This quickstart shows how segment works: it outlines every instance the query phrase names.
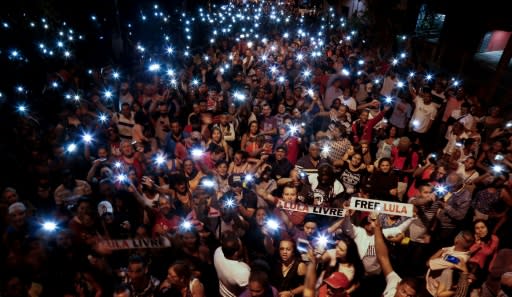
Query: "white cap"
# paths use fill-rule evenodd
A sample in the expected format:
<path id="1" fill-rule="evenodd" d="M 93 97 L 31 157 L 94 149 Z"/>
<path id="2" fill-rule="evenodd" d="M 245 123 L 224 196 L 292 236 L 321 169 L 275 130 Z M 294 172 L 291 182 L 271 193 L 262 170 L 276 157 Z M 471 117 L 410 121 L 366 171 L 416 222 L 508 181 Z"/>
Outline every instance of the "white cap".
<path id="1" fill-rule="evenodd" d="M 8 207 L 8 214 L 12 214 L 16 211 L 26 211 L 26 206 L 21 202 L 16 202 L 12 204 Z"/>
<path id="2" fill-rule="evenodd" d="M 113 208 L 110 202 L 108 201 L 102 201 L 97 205 L 99 215 L 102 216 L 107 213 L 113 214 Z"/>

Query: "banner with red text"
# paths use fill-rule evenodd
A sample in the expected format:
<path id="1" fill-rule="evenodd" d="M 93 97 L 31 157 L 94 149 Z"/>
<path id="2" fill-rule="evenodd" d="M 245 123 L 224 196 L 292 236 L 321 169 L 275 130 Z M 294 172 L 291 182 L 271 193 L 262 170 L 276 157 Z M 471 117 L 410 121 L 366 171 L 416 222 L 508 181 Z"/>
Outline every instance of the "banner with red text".
<path id="1" fill-rule="evenodd" d="M 411 204 L 395 202 L 386 201 L 369 199 L 357 197 L 352 197 L 350 201 L 350 209 L 362 211 L 375 212 L 392 215 L 404 216 L 409 217 L 413 217 L 413 205 Z"/>
<path id="2" fill-rule="evenodd" d="M 279 199 L 276 205 L 276 207 L 284 210 L 301 212 L 320 215 L 338 217 L 345 217 L 345 209 L 341 208 L 334 208 L 317 206 L 313 206 L 301 203 L 286 202 L 280 199 Z"/>
<path id="3" fill-rule="evenodd" d="M 170 247 L 170 242 L 166 239 L 139 238 L 141 239 L 130 239 L 108 240 L 104 240 L 98 243 L 107 249 L 114 250 L 137 249 L 142 249 L 165 248 Z"/>

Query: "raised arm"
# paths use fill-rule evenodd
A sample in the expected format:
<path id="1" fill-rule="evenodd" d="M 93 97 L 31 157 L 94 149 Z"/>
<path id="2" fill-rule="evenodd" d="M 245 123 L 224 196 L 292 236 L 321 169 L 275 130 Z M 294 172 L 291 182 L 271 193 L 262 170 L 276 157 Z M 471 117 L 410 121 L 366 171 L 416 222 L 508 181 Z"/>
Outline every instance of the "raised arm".
<path id="1" fill-rule="evenodd" d="M 355 229 L 351 221 L 349 213 L 350 212 L 346 212 L 347 214 L 343 220 L 342 227 L 342 229 L 343 233 L 353 239 L 355 238 L 356 234 Z"/>
<path id="2" fill-rule="evenodd" d="M 303 295 L 305 297 L 314 297 L 316 296 L 315 291 L 315 285 L 317 280 L 316 273 L 316 259 L 313 251 L 310 247 L 310 249 L 308 249 L 308 257 L 310 260 L 308 264 L 307 265 L 305 279 Z"/>
<path id="3" fill-rule="evenodd" d="M 340 229 L 343 223 L 344 219 L 342 218 L 336 221 L 328 227 L 327 232 L 329 234 L 336 232 L 339 228 Z"/>
<path id="4" fill-rule="evenodd" d="M 385 242 L 384 236 L 379 222 L 374 220 L 375 245 L 377 258 L 384 274 L 384 276 L 387 276 L 394 271 L 389 258 L 389 254 L 387 246 Z"/>

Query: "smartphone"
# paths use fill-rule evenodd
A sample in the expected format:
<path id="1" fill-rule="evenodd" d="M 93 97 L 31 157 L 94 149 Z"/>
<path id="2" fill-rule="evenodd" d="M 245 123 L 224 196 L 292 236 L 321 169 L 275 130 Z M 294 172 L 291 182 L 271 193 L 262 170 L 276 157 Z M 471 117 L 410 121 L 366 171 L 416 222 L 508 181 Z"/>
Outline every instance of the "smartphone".
<path id="1" fill-rule="evenodd" d="M 307 252 L 310 247 L 310 242 L 304 239 L 300 238 L 297 240 L 297 250 L 302 254 L 308 253 Z"/>
<path id="2" fill-rule="evenodd" d="M 460 263 L 460 259 L 454 256 L 450 255 L 445 255 L 443 259 L 448 262 L 455 264 L 459 264 Z"/>
<path id="3" fill-rule="evenodd" d="M 98 160 L 101 162 L 103 162 L 107 161 L 107 158 L 99 158 Z"/>
<path id="4" fill-rule="evenodd" d="M 504 156 L 501 154 L 497 154 L 494 159 L 497 161 L 501 161 L 504 160 Z"/>

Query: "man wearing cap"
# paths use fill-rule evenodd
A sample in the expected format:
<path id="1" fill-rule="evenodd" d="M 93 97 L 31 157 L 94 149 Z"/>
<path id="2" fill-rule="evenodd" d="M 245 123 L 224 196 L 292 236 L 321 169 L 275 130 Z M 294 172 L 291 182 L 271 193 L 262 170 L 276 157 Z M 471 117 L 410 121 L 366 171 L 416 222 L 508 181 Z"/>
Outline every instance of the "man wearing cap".
<path id="1" fill-rule="evenodd" d="M 282 178 L 289 178 L 290 172 L 293 168 L 293 166 L 290 162 L 286 157 L 287 149 L 284 145 L 281 145 L 276 148 L 274 155 L 269 158 L 268 162 L 272 167 L 272 176 L 276 181 Z"/>
<path id="2" fill-rule="evenodd" d="M 319 288 L 318 297 L 341 297 L 348 296 L 346 290 L 351 286 L 350 282 L 346 276 L 341 272 L 333 272 L 328 278 L 324 280 L 324 284 Z"/>
<path id="3" fill-rule="evenodd" d="M 7 249 L 19 249 L 25 242 L 29 237 L 35 230 L 34 226 L 32 226 L 32 221 L 28 219 L 27 213 L 27 209 L 25 205 L 21 202 L 15 202 L 8 207 L 9 221 L 10 223 L 6 230 L 4 234 L 4 241 L 3 241 L 6 245 Z"/>
<path id="4" fill-rule="evenodd" d="M 233 142 L 236 140 L 236 132 L 232 123 L 230 122 L 229 121 L 229 117 L 230 117 L 228 113 L 225 113 L 220 115 L 219 119 L 219 123 L 214 125 L 214 127 L 216 127 L 220 128 L 223 136 L 223 139 L 232 147 Z"/>
<path id="5" fill-rule="evenodd" d="M 315 294 L 315 287 L 317 280 L 316 273 L 317 263 L 318 259 L 316 258 L 312 249 L 310 249 L 307 255 L 309 259 L 307 266 L 304 288 L 303 296 L 308 297 L 318 296 L 319 297 L 348 297 L 347 290 L 351 285 L 346 275 L 339 271 L 334 272 L 328 277 L 323 281 L 323 283 L 318 290 L 318 294 Z"/>
<path id="6" fill-rule="evenodd" d="M 129 221 L 125 220 L 121 221 L 119 218 L 115 217 L 112 204 L 108 201 L 104 200 L 99 203 L 97 207 L 99 217 L 101 218 L 101 222 L 100 222 L 104 237 L 113 239 L 126 238 L 130 237 L 131 233 L 131 225 Z"/>
<path id="7" fill-rule="evenodd" d="M 233 190 L 224 195 L 231 196 L 235 200 L 238 211 L 245 219 L 249 220 L 254 213 L 257 207 L 257 197 L 255 193 L 251 190 L 244 189 L 244 183 L 248 182 L 245 176 L 243 179 L 240 175 L 231 175 L 228 180 L 228 182 L 232 189 Z"/>

